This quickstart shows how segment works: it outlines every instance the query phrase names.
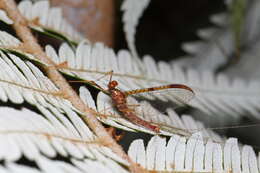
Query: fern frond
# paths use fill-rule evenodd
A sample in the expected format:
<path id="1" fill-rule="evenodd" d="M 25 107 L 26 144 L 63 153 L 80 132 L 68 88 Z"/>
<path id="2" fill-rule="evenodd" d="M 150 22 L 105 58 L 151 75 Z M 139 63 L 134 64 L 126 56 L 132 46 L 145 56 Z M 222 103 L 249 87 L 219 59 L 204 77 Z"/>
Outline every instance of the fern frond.
<path id="1" fill-rule="evenodd" d="M 228 25 L 228 14 L 224 12 L 222 13 L 215 14 L 211 16 L 210 17 L 210 21 L 214 24 L 220 27 L 226 27 L 224 26 Z"/>
<path id="2" fill-rule="evenodd" d="M 21 165 L 14 163 L 8 163 L 4 166 L 6 167 L 2 166 L 0 167 L 0 171 L 3 173 L 18 172 L 36 173 L 43 173 L 43 172 L 35 168 L 30 167 L 32 166 L 27 166 Z"/>
<path id="3" fill-rule="evenodd" d="M 128 164 L 113 153 L 99 141 L 97 141 L 94 135 L 76 113 L 69 109 L 65 110 L 66 113 L 61 112 L 53 106 L 48 109 L 41 106 L 37 106 L 44 116 L 37 114 L 26 109 L 18 110 L 2 107 L 0 109 L 0 134 L 2 139 L 0 143 L 1 148 L 0 157 L 3 160 L 12 161 L 19 160 L 23 155 L 28 159 L 37 161 L 43 157 L 43 156 L 54 157 L 58 154 L 65 157 L 69 156 L 75 159 L 85 159 L 95 161 L 99 164 L 105 164 L 104 167 L 108 168 L 106 164 L 116 161 L 122 164 Z M 19 145 L 16 144 L 19 140 Z"/>
<path id="4" fill-rule="evenodd" d="M 64 107 L 72 107 L 72 105 L 59 94 L 58 89 L 37 67 L 30 62 L 21 60 L 20 58 L 13 54 L 0 51 L 0 68 L 2 69 L 0 75 L 0 100 L 4 102 L 8 100 L 14 103 L 19 104 L 23 103 L 25 100 L 29 103 L 35 105 L 40 104 L 48 107 L 50 104 L 60 108 Z"/>
<path id="5" fill-rule="evenodd" d="M 143 58 L 142 70 L 140 70 L 138 65 L 127 51 L 120 51 L 116 56 L 113 50 L 105 47 L 101 44 L 89 45 L 83 42 L 77 47 L 76 52 L 64 43 L 59 50 L 59 54 L 51 47 L 47 45 L 46 50 L 47 54 L 58 64 L 67 61 L 68 63 L 68 68 L 59 69 L 63 72 L 69 75 L 89 81 L 92 80 L 105 89 L 106 89 L 110 78 L 103 75 L 112 70 L 114 71 L 113 75 L 113 79 L 119 81 L 119 88 L 126 91 L 136 89 L 163 85 L 173 83 L 178 83 L 185 84 L 193 89 L 195 93 L 195 98 L 188 104 L 210 114 L 215 113 L 226 115 L 232 115 L 236 117 L 240 114 L 248 112 L 258 118 L 259 116 L 257 109 L 255 107 L 259 101 L 259 93 L 258 89 L 260 84 L 258 81 L 249 81 L 247 82 L 241 79 L 234 79 L 233 81 L 223 74 L 221 74 L 215 77 L 211 72 L 205 71 L 200 73 L 194 70 L 188 69 L 186 72 L 181 68 L 178 65 L 172 66 L 164 62 L 155 63 L 152 57 L 147 56 Z M 162 93 L 158 98 L 159 100 L 162 95 L 164 99 L 168 99 L 176 102 L 174 93 Z M 102 80 L 98 81 L 96 80 L 103 76 Z"/>
<path id="6" fill-rule="evenodd" d="M 76 158 L 85 158 L 84 154 L 89 154 L 93 151 L 88 151 L 81 145 L 86 145 L 85 138 L 89 138 L 87 134 L 93 136 L 85 124 L 79 117 L 70 103 L 59 95 L 58 90 L 54 84 L 46 77 L 43 74 L 37 67 L 27 60 L 22 60 L 17 56 L 11 53 L 4 51 L 0 51 L 0 67 L 3 69 L 0 75 L 1 83 L 1 95 L 0 99 L 3 101 L 7 101 L 8 99 L 17 104 L 22 104 L 24 100 L 38 107 L 46 117 L 47 121 L 43 118 L 42 119 L 31 113 L 29 117 L 26 117 L 28 112 L 24 112 L 25 116 L 23 116 L 18 113 L 14 112 L 18 117 L 12 116 L 11 120 L 8 119 L 9 116 L 0 116 L 3 118 L 2 122 L 8 126 L 1 125 L 3 132 L 14 134 L 14 140 L 23 140 L 19 138 L 25 137 L 22 143 L 30 146 L 30 151 L 25 150 L 28 149 L 22 145 L 20 147 L 15 145 L 15 142 L 12 142 L 14 148 L 10 148 L 12 146 L 6 145 L 5 140 L 2 140 L 2 145 L 9 148 L 13 153 L 7 152 L 3 152 L 1 158 L 5 159 L 14 160 L 19 159 L 23 153 L 26 158 L 33 159 L 41 155 L 39 152 L 43 153 L 48 156 L 52 157 L 58 153 L 65 156 L 70 155 Z M 106 153 L 112 156 L 114 160 L 121 160 L 107 148 L 96 149 L 102 153 Z M 40 134 L 45 138 L 55 138 L 49 142 L 54 146 L 52 146 L 41 139 L 36 139 Z M 33 124 L 37 124 L 37 126 L 31 125 L 28 126 L 28 120 Z M 75 147 L 73 143 L 79 143 L 79 148 Z M 63 114 L 65 112 L 69 119 L 66 119 Z M 13 126 L 9 125 L 8 121 L 12 121 Z M 59 133 L 51 131 L 56 129 Z M 6 46 L 10 46 L 8 42 L 7 40 Z M 51 110 L 47 110 L 43 107 L 47 107 Z M 78 139 L 81 135 L 84 139 Z M 43 129 L 47 129 L 47 131 L 40 131 Z M 48 124 L 49 120 L 53 125 Z M 42 126 L 39 121 L 43 121 Z M 20 126 L 15 125 L 19 122 Z M 74 137 L 70 138 L 73 133 Z M 9 110 L 9 114 L 13 114 Z M 91 141 L 89 145 L 93 145 Z M 52 115 L 55 114 L 56 118 Z M 97 143 L 96 145 L 101 145 Z"/>
<path id="7" fill-rule="evenodd" d="M 17 172 L 36 173 L 57 172 L 56 173 L 68 172 L 73 173 L 83 173 L 84 171 L 85 170 L 81 170 L 73 165 L 70 164 L 63 161 L 56 161 L 46 158 L 41 157 L 43 158 L 39 159 L 38 158 L 36 165 L 40 168 L 33 168 L 33 167 L 15 163 L 8 163 L 4 166 L 0 168 L 0 171 L 4 173 Z M 90 165 L 89 169 L 93 170 L 96 167 L 92 166 L 92 168 Z M 101 164 L 99 168 L 102 169 L 104 169 Z"/>
<path id="8" fill-rule="evenodd" d="M 1 48 L 13 47 L 17 47 L 17 48 L 19 47 L 21 43 L 20 40 L 19 40 L 15 37 L 4 31 L 0 31 L 0 44 Z"/>
<path id="9" fill-rule="evenodd" d="M 178 64 L 185 67 L 197 69 L 200 71 L 207 70 L 213 70 L 228 61 L 228 57 L 226 57 L 234 51 L 232 36 L 232 32 L 230 30 L 226 29 L 216 29 L 212 30 L 210 29 L 209 31 L 199 30 L 197 34 L 202 35 L 204 34 L 208 36 L 204 42 L 203 41 L 199 41 L 184 43 L 182 46 L 183 50 L 192 55 L 178 60 L 177 61 L 173 60 L 172 63 L 174 64 Z"/>
<path id="10" fill-rule="evenodd" d="M 92 172 L 100 171 L 109 172 L 126 172 L 127 163 L 112 152 L 102 141 L 97 139 L 80 117 L 78 111 L 58 93 L 56 88 L 31 61 L 35 57 L 24 52 L 20 46 L 19 41 L 4 33 L 0 33 L 1 46 L 0 57 L 0 68 L 4 70 L 0 74 L 0 98 L 4 101 L 10 100 L 15 103 L 20 104 L 25 100 L 36 106 L 42 115 L 23 109 L 19 111 L 9 108 L 0 108 L 0 136 L 4 139 L 0 141 L 0 158 L 10 163 L 19 160 L 23 156 L 29 160 L 33 160 L 40 169 L 46 172 L 50 170 L 54 172 L 83 172 L 87 171 Z M 242 113 L 249 112 L 259 118 L 259 113 L 257 109 L 259 101 L 259 82 L 246 84 L 243 80 L 235 79 L 232 84 L 225 75 L 214 76 L 209 72 L 199 73 L 193 70 L 185 71 L 178 66 L 171 66 L 165 62 L 155 63 L 152 57 L 146 56 L 141 63 L 141 70 L 139 62 L 135 61 L 128 51 L 120 51 L 117 56 L 113 50 L 107 48 L 100 44 L 90 45 L 82 42 L 76 49 L 72 49 L 68 44 L 62 44 L 58 54 L 51 46 L 46 46 L 46 52 L 57 64 L 60 71 L 73 77 L 95 82 L 102 87 L 106 88 L 109 78 L 104 78 L 100 81 L 97 80 L 109 71 L 114 70 L 113 78 L 120 82 L 119 88 L 123 90 L 130 90 L 178 82 L 190 86 L 196 92 L 196 98 L 189 104 L 206 112 L 238 116 Z M 141 140 L 133 142 L 129 150 L 129 154 L 136 161 L 149 170 L 169 171 L 204 172 L 259 172 L 257 165 L 257 159 L 251 147 L 247 146 L 242 146 L 241 155 L 236 139 L 230 138 L 224 146 L 215 141 L 223 139 L 211 131 L 204 130 L 204 126 L 187 115 L 180 118 L 172 109 L 168 109 L 166 116 L 162 114 L 151 106 L 148 102 L 138 102 L 129 96 L 128 103 L 139 104 L 135 112 L 144 119 L 160 126 L 161 130 L 160 134 L 172 136 L 167 145 L 165 138 L 155 137 L 150 141 L 146 150 Z M 115 111 L 110 98 L 102 93 L 99 94 L 96 103 L 86 88 L 80 87 L 80 96 L 90 108 L 95 109 L 100 120 L 113 126 L 127 130 L 143 131 L 149 133 L 153 133 L 148 130 L 133 124 L 120 116 Z M 29 9 L 39 9 L 26 0 L 20 7 L 29 20 L 33 21 L 35 11 L 24 11 L 25 7 Z M 164 93 L 154 99 L 177 101 L 173 94 Z M 55 160 L 56 155 L 65 156 L 72 164 Z M 56 23 L 50 22 L 54 29 L 62 23 L 60 16 Z M 60 13 L 54 10 L 50 16 L 59 16 Z M 18 169 L 19 165 L 15 164 L 10 164 L 13 170 Z M 68 61 L 68 67 L 58 65 Z M 201 129 L 202 133 L 194 133 L 194 129 Z M 202 34 L 205 38 L 209 37 L 210 33 Z M 132 47 L 134 42 L 134 33 L 132 39 Z M 185 136 L 172 135 L 176 133 Z M 38 20 L 47 20 L 46 17 Z M 53 157 L 55 161 L 48 159 Z"/>
<path id="11" fill-rule="evenodd" d="M 235 45 L 234 39 L 232 36 L 234 32 L 233 31 L 230 24 L 230 14 L 224 13 L 219 14 L 215 15 L 210 18 L 212 22 L 221 28 L 216 28 L 202 29 L 198 31 L 198 35 L 203 37 L 201 37 L 203 41 L 187 43 L 183 44 L 183 49 L 188 53 L 192 55 L 172 62 L 174 64 L 178 64 L 184 67 L 193 68 L 202 71 L 206 69 L 211 70 L 215 70 L 221 66 L 226 64 L 231 59 L 229 58 L 235 59 L 236 63 L 234 63 L 227 69 L 226 73 L 233 77 L 240 76 L 246 78 L 251 78 L 259 76 L 259 59 L 257 55 L 259 54 L 259 25 L 259 12 L 260 5 L 259 1 L 248 1 L 247 3 L 246 12 L 240 36 L 241 41 L 239 50 L 239 55 L 236 54 Z M 228 3 L 229 6 L 232 3 Z M 240 61 L 236 61 L 238 59 Z"/>
<path id="12" fill-rule="evenodd" d="M 136 28 L 138 24 L 139 20 L 147 6 L 149 5 L 150 1 L 151 0 L 124 0 L 122 4 L 121 9 L 123 11 L 123 15 L 122 20 L 124 25 L 123 29 L 124 28 L 125 35 L 127 42 L 129 48 L 133 56 L 134 57 L 138 57 L 138 54 L 135 45 L 135 38 Z"/>
<path id="13" fill-rule="evenodd" d="M 73 163 L 72 164 L 64 161 L 54 160 L 50 159 L 46 157 L 41 157 L 35 161 L 35 163 L 38 167 L 39 168 L 35 168 L 21 164 L 10 162 L 6 163 L 5 166 L 1 166 L 0 169 L 1 173 L 19 172 L 34 173 L 44 173 L 49 172 L 62 173 L 66 172 L 73 173 L 83 173 L 87 170 L 90 172 L 100 172 L 98 171 L 107 172 L 122 173 L 126 173 L 127 171 L 118 165 L 114 165 L 112 161 L 108 162 L 104 161 L 103 163 L 93 160 L 87 159 L 82 160 L 72 159 L 69 160 Z"/>
<path id="14" fill-rule="evenodd" d="M 79 42 L 85 38 L 78 32 L 63 18 L 61 8 L 55 7 L 50 7 L 49 1 L 47 0 L 42 0 L 35 2 L 34 3 L 29 0 L 24 0 L 26 1 L 21 1 L 18 6 L 18 7 L 20 11 L 30 23 L 30 27 L 35 30 L 44 34 L 58 38 L 66 41 L 73 42 L 71 43 Z M 5 12 L 1 10 L 0 15 L 0 20 L 8 24 L 12 24 L 13 22 L 12 20 L 8 18 Z"/>
<path id="15" fill-rule="evenodd" d="M 144 144 L 142 140 L 136 140 L 132 142 L 128 151 L 129 156 L 138 163 L 147 169 L 151 171 L 158 171 L 181 172 L 192 172 L 201 173 L 205 172 L 210 173 L 217 172 L 221 173 L 236 172 L 243 172 L 254 173 L 259 172 L 259 166 L 257 162 L 258 158 L 256 156 L 252 147 L 246 145 L 239 147 L 238 144 L 237 139 L 233 138 L 229 138 L 224 145 L 219 144 L 209 140 L 204 143 L 201 134 L 197 133 L 186 140 L 186 139 L 177 135 L 172 136 L 166 144 L 166 139 L 161 137 L 156 136 L 151 139 L 145 150 Z"/>
<path id="16" fill-rule="evenodd" d="M 260 73 L 259 68 L 258 69 L 260 63 L 258 58 L 259 52 L 260 41 L 259 40 L 260 36 L 259 31 L 259 25 L 260 17 L 258 12 L 260 8 L 260 3 L 257 1 L 251 1 L 247 3 L 248 5 L 247 9 L 246 16 L 243 28 L 244 28 L 242 38 L 243 48 L 241 52 L 241 56 L 240 61 L 236 64 L 235 64 L 228 69 L 227 68 L 227 73 L 231 76 L 239 75 L 240 76 L 244 78 L 258 78 Z"/>
<path id="17" fill-rule="evenodd" d="M 234 50 L 234 44 L 232 36 L 232 32 L 230 28 L 227 27 L 229 23 L 229 17 L 227 13 L 219 13 L 221 14 L 216 14 L 210 17 L 210 21 L 216 25 L 220 28 L 214 27 L 203 29 L 198 29 L 197 34 L 203 41 L 195 41 L 182 44 L 182 49 L 191 55 L 183 57 L 177 60 L 173 60 L 171 64 L 179 65 L 185 67 L 197 69 L 199 71 L 210 70 L 214 70 L 221 65 L 228 61 L 228 57 Z"/>
<path id="18" fill-rule="evenodd" d="M 0 51 L 0 68 L 3 68 L 2 73 L 0 73 L 0 82 L 2 83 L 0 86 L 1 91 L 0 94 L 0 99 L 3 101 L 11 100 L 14 103 L 19 104 L 23 103 L 25 99 L 29 103 L 36 106 L 44 113 L 48 120 L 54 123 L 57 127 L 61 127 L 61 129 L 56 129 L 65 134 L 67 133 L 64 129 L 59 122 L 60 121 L 65 124 L 67 129 L 78 137 L 77 133 L 80 133 L 83 137 L 90 133 L 89 130 L 86 130 L 86 126 L 84 122 L 78 116 L 74 107 L 72 107 L 71 103 L 66 100 L 59 95 L 57 87 L 34 65 L 30 62 L 26 60 L 22 60 L 17 56 L 11 53 Z M 52 113 L 55 113 L 58 119 L 58 122 L 53 116 L 50 112 L 46 111 L 44 107 L 51 109 Z M 69 117 L 69 121 L 57 110 L 56 109 L 62 110 L 62 112 L 66 112 L 68 117 Z M 68 155 L 82 155 L 81 152 L 74 151 L 74 153 L 70 153 L 71 150 L 67 149 L 69 151 Z M 56 146 L 58 151 L 63 151 L 63 155 L 65 150 L 62 147 L 54 145 Z M 17 129 L 21 131 L 27 130 L 24 128 L 29 127 L 25 122 L 26 125 L 22 126 L 23 129 Z M 29 158 L 36 155 L 35 153 L 25 155 Z M 76 139 L 71 139 L 72 143 L 79 141 Z M 109 152 L 108 149 L 102 149 L 104 153 Z M 13 131 L 8 129 L 7 130 L 5 126 L 1 126 L 7 131 Z M 41 128 L 41 125 L 37 122 L 34 123 Z M 34 147 L 32 151 L 37 152 L 37 149 Z M 20 120 L 18 118 L 17 121 L 21 124 Z M 32 125 L 32 129 L 37 128 Z M 4 123 L 9 120 L 3 120 Z M 34 130 L 28 129 L 29 132 Z M 20 118 L 24 119 L 27 117 L 22 117 Z M 69 144 L 65 142 L 65 144 L 69 146 Z M 74 124 L 73 125 L 69 122 L 70 121 Z M 28 120 L 32 121 L 29 117 Z M 73 129 L 75 125 L 76 129 Z M 49 136 L 48 132 L 46 135 Z M 45 153 L 46 155 L 49 153 Z M 91 99 L 92 97 L 88 98 Z M 55 106 L 56 108 L 52 107 Z"/>
<path id="19" fill-rule="evenodd" d="M 81 170 L 74 165 L 69 163 L 67 163 L 63 161 L 57 161 L 53 160 L 43 157 L 39 159 L 37 159 L 36 163 L 39 168 L 44 172 L 65 172 L 78 173 L 82 173 L 85 171 Z M 93 167 L 91 168 L 90 166 L 90 169 L 93 169 Z"/>
<path id="20" fill-rule="evenodd" d="M 124 169 L 119 165 L 115 162 L 111 160 L 103 158 L 105 159 L 101 160 L 104 162 L 100 162 L 93 160 L 85 159 L 82 161 L 74 159 L 72 159 L 72 163 L 79 168 L 84 172 L 86 172 L 86 170 L 90 170 L 90 172 L 103 172 L 120 173 L 127 173 L 128 171 Z"/>
<path id="21" fill-rule="evenodd" d="M 60 69 L 62 71 L 72 76 L 86 80 L 91 80 L 96 82 L 97 84 L 106 89 L 109 81 L 109 77 L 105 77 L 100 81 L 95 81 L 107 72 L 113 69 L 114 73 L 113 78 L 119 81 L 119 88 L 123 90 L 129 90 L 154 86 L 172 83 L 183 83 L 193 88 L 196 96 L 189 104 L 202 110 L 208 113 L 218 113 L 222 111 L 223 115 L 232 115 L 235 117 L 247 111 L 258 117 L 259 115 L 254 105 L 259 101 L 258 96 L 258 89 L 259 83 L 253 83 L 252 81 L 248 87 L 243 80 L 236 79 L 233 84 L 230 84 L 227 77 L 223 75 L 220 75 L 215 79 L 211 73 L 204 72 L 201 79 L 197 72 L 188 70 L 187 74 L 175 65 L 172 71 L 170 66 L 163 62 L 156 64 L 151 57 L 145 57 L 143 64 L 143 71 L 146 71 L 146 74 L 140 72 L 136 62 L 132 61 L 130 54 L 126 51 L 120 51 L 116 57 L 115 53 L 112 50 L 107 48 L 100 44 L 92 46 L 82 42 L 77 48 L 75 53 L 67 44 L 63 44 L 59 50 L 59 56 L 52 47 L 48 46 L 46 47 L 46 51 L 49 57 L 53 58 L 56 64 L 59 64 L 65 61 L 68 61 L 68 68 Z M 176 134 L 176 129 L 173 128 L 170 120 L 164 121 L 160 121 L 160 117 L 167 117 L 158 112 L 154 113 L 153 116 L 146 115 L 142 112 L 150 112 L 150 106 L 146 105 L 140 110 L 139 116 L 154 123 L 165 124 L 172 128 L 166 128 L 164 135 L 169 135 L 175 132 Z M 149 132 L 121 118 L 110 116 L 110 118 L 102 121 L 111 125 L 125 129 L 134 128 L 142 131 Z M 103 108 L 113 108 L 110 98 L 100 97 L 98 99 L 98 111 L 107 110 Z M 170 99 L 168 100 L 176 101 L 174 96 L 169 93 L 162 93 L 157 98 L 164 100 Z M 10 46 L 8 39 L 12 40 L 12 36 L 4 37 L 6 34 L 4 32 L 2 41 L 5 46 Z M 10 53 L 10 57 L 18 61 L 20 59 Z M 45 77 L 41 74 L 34 78 L 42 79 Z M 177 130 L 178 134 L 184 132 L 181 130 Z M 91 107 L 95 107 L 92 100 Z M 52 93 L 58 90 L 54 89 Z M 54 104 L 62 104 L 56 102 Z M 83 100 L 87 98 L 82 97 Z M 183 129 L 185 127 L 179 127 Z M 105 112 L 100 112 L 104 114 Z"/>

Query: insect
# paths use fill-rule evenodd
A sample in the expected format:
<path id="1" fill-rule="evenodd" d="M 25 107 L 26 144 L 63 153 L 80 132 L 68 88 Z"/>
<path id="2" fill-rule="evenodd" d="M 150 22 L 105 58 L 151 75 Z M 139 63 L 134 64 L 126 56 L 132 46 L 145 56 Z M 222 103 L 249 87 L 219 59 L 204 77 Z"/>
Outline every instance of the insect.
<path id="1" fill-rule="evenodd" d="M 104 91 L 109 94 L 115 107 L 116 107 L 118 111 L 122 113 L 122 115 L 133 123 L 142 126 L 155 132 L 155 133 L 159 133 L 160 129 L 157 125 L 153 125 L 149 122 L 144 120 L 137 116 L 134 110 L 130 108 L 129 107 L 127 103 L 127 96 L 135 94 L 149 92 L 161 90 L 172 89 L 181 89 L 185 90 L 189 94 L 194 95 L 194 94 L 193 90 L 189 87 L 185 85 L 181 84 L 173 84 L 156 87 L 147 88 L 134 90 L 126 91 L 124 92 L 117 88 L 118 84 L 117 80 L 112 80 L 112 73 L 114 72 L 108 72 L 111 73 L 110 78 L 108 85 L 107 84 L 108 88 L 109 89 L 105 90 L 96 84 L 95 85 L 100 88 Z M 185 97 L 185 95 L 180 95 L 177 97 L 182 98 L 180 97 Z"/>

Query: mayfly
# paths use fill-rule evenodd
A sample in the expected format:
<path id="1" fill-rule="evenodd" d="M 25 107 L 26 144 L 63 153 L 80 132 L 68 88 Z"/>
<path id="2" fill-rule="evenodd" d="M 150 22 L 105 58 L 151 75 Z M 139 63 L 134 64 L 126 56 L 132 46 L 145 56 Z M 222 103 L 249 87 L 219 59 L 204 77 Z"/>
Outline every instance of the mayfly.
<path id="1" fill-rule="evenodd" d="M 134 110 L 128 107 L 127 100 L 127 96 L 136 94 L 149 92 L 162 90 L 179 89 L 185 90 L 186 94 L 180 93 L 175 93 L 178 95 L 175 95 L 177 100 L 183 99 L 184 101 L 188 94 L 194 96 L 194 91 L 189 87 L 185 85 L 181 84 L 173 84 L 155 87 L 125 91 L 121 91 L 121 90 L 117 88 L 118 84 L 117 80 L 112 80 L 112 72 L 110 72 L 111 74 L 110 79 L 108 85 L 108 89 L 106 90 L 102 88 L 95 83 L 93 82 L 97 87 L 101 89 L 105 92 L 109 94 L 115 107 L 116 107 L 118 111 L 122 113 L 122 115 L 133 123 L 142 126 L 155 132 L 155 133 L 159 133 L 160 129 L 157 125 L 153 125 L 149 122 L 142 119 L 137 116 Z"/>

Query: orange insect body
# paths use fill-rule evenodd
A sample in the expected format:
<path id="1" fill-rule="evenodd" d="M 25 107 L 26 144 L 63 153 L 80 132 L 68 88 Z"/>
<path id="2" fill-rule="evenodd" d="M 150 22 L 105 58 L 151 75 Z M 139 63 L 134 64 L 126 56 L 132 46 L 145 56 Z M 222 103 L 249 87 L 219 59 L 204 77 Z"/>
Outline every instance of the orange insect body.
<path id="1" fill-rule="evenodd" d="M 127 105 L 127 101 L 126 99 L 128 95 L 155 91 L 160 90 L 173 88 L 178 89 L 183 89 L 194 96 L 194 93 L 192 89 L 185 85 L 179 84 L 173 84 L 155 87 L 126 91 L 124 92 L 116 88 L 118 84 L 118 82 L 114 80 L 110 80 L 112 79 L 113 70 L 107 74 L 111 74 L 110 79 L 108 85 L 108 90 L 106 90 L 101 87 L 94 82 L 92 82 L 95 86 L 99 88 L 103 91 L 109 94 L 113 102 L 113 103 L 118 110 L 120 112 L 129 120 L 135 124 L 140 125 L 155 132 L 155 133 L 159 133 L 160 132 L 160 128 L 156 125 L 152 125 L 151 123 L 140 118 L 136 115 L 134 110 L 129 108 Z M 184 96 L 180 96 L 181 98 Z"/>
<path id="2" fill-rule="evenodd" d="M 109 82 L 108 86 L 108 90 L 111 95 L 111 98 L 114 104 L 118 110 L 119 111 L 128 119 L 132 122 L 138 125 L 140 125 L 149 129 L 157 133 L 159 133 L 160 128 L 154 125 L 153 125 L 146 121 L 140 118 L 136 115 L 134 111 L 127 107 L 126 94 L 118 89 L 116 89 L 116 87 L 118 84 L 117 82 L 113 80 L 114 81 Z"/>

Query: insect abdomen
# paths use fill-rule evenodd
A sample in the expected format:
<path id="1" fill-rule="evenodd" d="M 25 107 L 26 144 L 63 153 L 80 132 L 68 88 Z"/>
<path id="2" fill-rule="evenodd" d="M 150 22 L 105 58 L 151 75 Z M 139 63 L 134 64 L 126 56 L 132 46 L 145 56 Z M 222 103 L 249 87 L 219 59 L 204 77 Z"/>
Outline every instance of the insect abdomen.
<path id="1" fill-rule="evenodd" d="M 159 133 L 159 127 L 155 126 L 144 120 L 140 118 L 136 115 L 135 115 L 134 111 L 127 107 L 127 103 L 125 94 L 119 90 L 115 89 L 111 90 L 110 90 L 112 101 L 113 99 L 114 104 L 121 113 L 128 119 L 135 124 L 143 126 L 157 133 Z"/>
<path id="2" fill-rule="evenodd" d="M 129 109 L 126 105 L 127 104 L 120 104 L 122 105 L 118 104 L 120 105 L 116 105 L 117 109 L 128 119 L 135 124 L 143 126 L 151 130 L 157 132 L 155 133 L 159 133 L 159 127 L 155 126 L 144 120 L 140 118 L 135 114 L 133 110 Z"/>

